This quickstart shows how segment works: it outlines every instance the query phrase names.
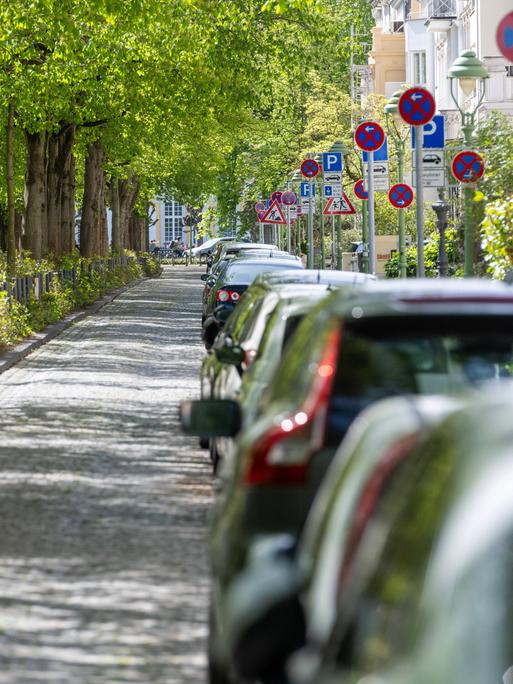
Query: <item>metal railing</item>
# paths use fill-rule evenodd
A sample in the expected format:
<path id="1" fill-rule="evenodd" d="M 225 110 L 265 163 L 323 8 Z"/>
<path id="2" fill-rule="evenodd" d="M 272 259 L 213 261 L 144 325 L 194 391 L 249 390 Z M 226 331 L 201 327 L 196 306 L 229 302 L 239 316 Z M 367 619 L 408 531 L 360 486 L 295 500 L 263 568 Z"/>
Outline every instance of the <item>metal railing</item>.
<path id="1" fill-rule="evenodd" d="M 456 0 L 429 0 L 427 9 L 429 18 L 438 18 L 455 17 L 457 16 L 456 5 Z"/>
<path id="2" fill-rule="evenodd" d="M 111 271 L 120 266 L 127 266 L 136 257 L 119 256 L 106 259 L 92 261 L 88 264 L 82 263 L 80 268 L 64 269 L 24 276 L 19 276 L 10 281 L 0 282 L 0 291 L 6 291 L 8 304 L 14 299 L 23 304 L 28 304 L 31 299 L 41 300 L 44 294 L 50 292 L 55 279 L 62 284 L 69 284 L 75 290 L 80 276 L 86 271 L 90 274 L 97 272 L 103 274 L 107 271 Z M 143 258 L 137 257 L 138 262 L 142 264 Z"/>

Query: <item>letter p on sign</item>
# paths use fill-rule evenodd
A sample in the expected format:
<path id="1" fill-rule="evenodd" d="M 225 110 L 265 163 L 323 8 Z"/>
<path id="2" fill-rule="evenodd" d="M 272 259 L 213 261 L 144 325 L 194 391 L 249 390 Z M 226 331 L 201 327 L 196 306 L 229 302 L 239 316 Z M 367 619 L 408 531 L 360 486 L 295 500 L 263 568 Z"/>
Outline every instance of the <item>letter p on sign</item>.
<path id="1" fill-rule="evenodd" d="M 323 168 L 324 174 L 331 172 L 342 172 L 342 152 L 329 152 L 327 153 L 323 153 Z"/>

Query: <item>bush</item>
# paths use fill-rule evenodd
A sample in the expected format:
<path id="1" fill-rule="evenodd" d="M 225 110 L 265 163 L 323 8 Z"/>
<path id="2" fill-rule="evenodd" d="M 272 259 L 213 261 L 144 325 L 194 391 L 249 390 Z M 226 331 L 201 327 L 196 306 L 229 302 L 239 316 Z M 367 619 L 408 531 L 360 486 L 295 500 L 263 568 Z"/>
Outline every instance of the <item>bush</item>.
<path id="1" fill-rule="evenodd" d="M 65 256 L 57 263 L 46 261 L 36 262 L 28 257 L 19 259 L 19 275 L 34 275 L 38 273 L 63 269 L 70 270 L 74 268 L 77 274 L 75 283 L 66 280 L 62 281 L 55 275 L 52 280 L 50 289 L 38 300 L 33 296 L 26 306 L 13 299 L 9 305 L 6 291 L 0 291 L 0 350 L 16 343 L 34 332 L 60 320 L 67 314 L 76 309 L 92 303 L 108 292 L 143 276 L 143 266 L 134 258 L 125 265 L 119 264 L 110 270 L 106 259 L 90 259 L 74 254 Z M 157 261 L 149 255 L 143 262 L 145 273 L 152 276 L 160 274 L 161 269 Z M 5 263 L 5 256 L 0 253 L 0 272 Z M 92 268 L 93 261 L 97 268 Z"/>
<path id="2" fill-rule="evenodd" d="M 446 236 L 446 247 L 449 265 L 448 270 L 448 276 L 457 276 L 462 275 L 461 262 L 461 254 L 458 235 L 456 229 L 448 229 L 445 234 Z M 438 256 L 439 234 L 434 232 L 424 247 L 425 277 L 434 278 L 438 276 Z M 407 277 L 415 277 L 417 268 L 417 247 L 413 246 L 406 249 L 406 257 Z M 400 271 L 399 256 L 399 252 L 395 252 L 390 259 L 385 265 L 385 278 L 399 278 Z"/>
<path id="3" fill-rule="evenodd" d="M 496 200 L 487 204 L 483 221 L 481 225 L 482 244 L 488 271 L 494 278 L 503 279 L 507 272 L 513 268 L 513 197 Z"/>

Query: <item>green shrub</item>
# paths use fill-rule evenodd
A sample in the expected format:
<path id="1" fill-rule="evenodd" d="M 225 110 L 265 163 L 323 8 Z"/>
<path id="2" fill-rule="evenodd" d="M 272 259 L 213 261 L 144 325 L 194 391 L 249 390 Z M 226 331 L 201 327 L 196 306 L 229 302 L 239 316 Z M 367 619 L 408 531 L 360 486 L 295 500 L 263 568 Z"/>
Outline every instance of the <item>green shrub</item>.
<path id="1" fill-rule="evenodd" d="M 459 244 L 458 232 L 454 229 L 448 229 L 445 234 L 446 236 L 446 249 L 449 263 L 448 268 L 448 276 L 457 276 L 462 275 L 461 262 L 461 252 Z M 438 276 L 438 268 L 437 266 L 438 258 L 439 233 L 433 233 L 424 248 L 425 277 L 434 278 Z M 406 259 L 407 277 L 415 277 L 417 268 L 417 246 L 412 246 L 406 249 Z M 390 259 L 385 265 L 385 278 L 399 278 L 400 271 L 399 256 L 399 252 L 395 252 Z"/>
<path id="2" fill-rule="evenodd" d="M 502 198 L 490 203 L 486 206 L 484 219 L 481 225 L 482 244 L 488 271 L 494 278 L 503 279 L 507 272 L 513 269 L 513 197 Z"/>

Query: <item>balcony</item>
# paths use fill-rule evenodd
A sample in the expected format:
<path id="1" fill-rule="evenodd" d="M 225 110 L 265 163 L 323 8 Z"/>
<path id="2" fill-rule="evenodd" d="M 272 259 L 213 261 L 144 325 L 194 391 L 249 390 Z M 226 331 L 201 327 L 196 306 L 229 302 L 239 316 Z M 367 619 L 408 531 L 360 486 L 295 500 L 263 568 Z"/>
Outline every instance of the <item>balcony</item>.
<path id="1" fill-rule="evenodd" d="M 444 33 L 450 30 L 452 23 L 457 18 L 456 4 L 456 0 L 429 0 L 427 4 L 427 15 L 426 28 L 428 32 Z"/>

